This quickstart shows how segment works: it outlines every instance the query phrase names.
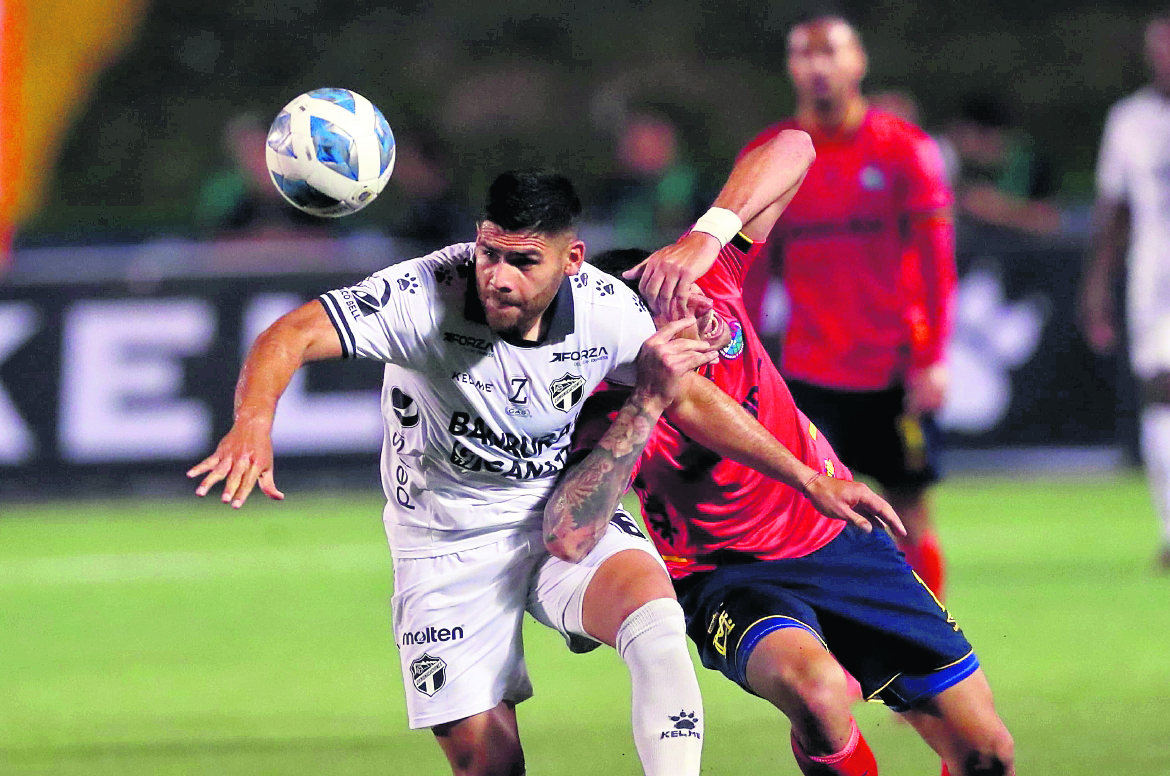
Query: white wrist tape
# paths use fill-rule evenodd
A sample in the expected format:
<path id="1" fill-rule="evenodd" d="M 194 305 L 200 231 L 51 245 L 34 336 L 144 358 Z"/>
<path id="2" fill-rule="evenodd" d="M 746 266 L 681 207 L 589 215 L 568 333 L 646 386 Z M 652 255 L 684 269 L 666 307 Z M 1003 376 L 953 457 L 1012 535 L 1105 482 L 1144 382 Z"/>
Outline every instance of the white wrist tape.
<path id="1" fill-rule="evenodd" d="M 739 217 L 733 212 L 724 208 L 712 207 L 696 221 L 691 230 L 710 234 L 718 240 L 721 246 L 725 246 L 742 228 L 742 223 Z"/>

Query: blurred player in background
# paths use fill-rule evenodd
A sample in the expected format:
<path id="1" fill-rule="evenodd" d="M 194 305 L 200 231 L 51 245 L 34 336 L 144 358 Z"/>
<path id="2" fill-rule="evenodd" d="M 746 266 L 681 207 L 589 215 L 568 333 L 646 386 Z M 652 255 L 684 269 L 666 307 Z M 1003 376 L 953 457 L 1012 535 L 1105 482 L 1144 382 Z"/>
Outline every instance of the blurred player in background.
<path id="1" fill-rule="evenodd" d="M 994 710 L 990 688 L 971 647 L 950 615 L 913 573 L 883 530 L 872 530 L 861 516 L 901 528 L 888 506 L 848 473 L 825 438 L 797 407 L 748 320 L 742 298 L 743 277 L 799 181 L 799 155 L 764 153 L 786 135 L 805 135 L 787 130 L 742 156 L 715 205 L 747 216 L 747 223 L 725 244 L 702 232 L 703 222 L 679 242 L 653 255 L 641 285 L 653 309 L 678 311 L 685 299 L 697 313 L 698 334 L 720 350 L 720 361 L 702 368 L 702 373 L 753 413 L 786 447 L 785 454 L 748 467 L 726 459 L 692 440 L 668 421 L 661 421 L 641 446 L 608 456 L 602 435 L 628 390 L 612 386 L 589 397 L 574 434 L 574 457 L 590 454 L 568 469 L 545 511 L 551 551 L 562 555 L 566 537 L 604 523 L 631 475 L 653 537 L 669 568 L 702 662 L 783 711 L 792 722 L 792 748 L 802 772 L 809 775 L 877 776 L 877 764 L 850 711 L 850 697 L 841 663 L 860 680 L 866 698 L 879 698 L 906 717 L 944 760 L 944 774 L 1005 774 L 1014 772 L 1012 738 Z M 628 250 L 606 252 L 592 261 L 610 274 L 629 276 L 646 253 Z M 689 291 L 692 278 L 701 273 L 699 294 Z"/>
<path id="2" fill-rule="evenodd" d="M 1097 352 L 1111 352 L 1118 340 L 1118 325 L 1114 308 L 1114 284 L 1123 266 L 1128 266 L 1128 311 L 1130 356 L 1133 370 L 1140 382 L 1142 405 L 1140 421 L 1141 447 L 1153 500 L 1162 524 L 1162 546 L 1155 561 L 1160 570 L 1170 573 L 1170 13 L 1152 18 L 1145 30 L 1145 54 L 1152 73 L 1152 83 L 1114 105 L 1108 115 L 1099 154 L 1097 173 L 1097 198 L 1094 208 L 1095 237 L 1082 288 L 1083 323 L 1088 341 Z"/>
<path id="3" fill-rule="evenodd" d="M 860 90 L 868 63 L 859 36 L 851 24 L 836 16 L 820 16 L 794 26 L 788 39 L 788 68 L 797 96 L 797 116 L 767 128 L 744 149 L 750 150 L 786 128 L 799 128 L 811 134 L 818 155 L 803 184 L 768 239 L 768 260 L 758 262 L 744 284 L 748 313 L 765 334 L 778 333 L 775 321 L 761 320 L 761 304 L 770 279 L 781 278 L 792 308 L 779 363 L 797 404 L 831 441 L 846 465 L 880 482 L 885 496 L 905 523 L 909 535 L 899 542 L 913 568 L 940 598 L 944 588 L 944 565 L 928 502 L 928 486 L 938 479 L 940 433 L 933 416 L 942 407 L 947 387 L 945 358 L 956 279 L 951 194 L 936 145 L 922 130 L 894 116 L 870 109 Z"/>

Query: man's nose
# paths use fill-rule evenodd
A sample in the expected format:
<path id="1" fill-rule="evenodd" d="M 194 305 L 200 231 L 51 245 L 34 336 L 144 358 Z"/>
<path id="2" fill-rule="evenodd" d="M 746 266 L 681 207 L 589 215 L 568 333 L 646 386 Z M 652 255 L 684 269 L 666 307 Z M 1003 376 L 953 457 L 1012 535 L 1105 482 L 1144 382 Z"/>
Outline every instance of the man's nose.
<path id="1" fill-rule="evenodd" d="M 496 290 L 506 292 L 511 290 L 511 279 L 509 271 L 510 268 L 506 265 L 497 265 L 490 270 L 489 275 L 489 287 Z"/>

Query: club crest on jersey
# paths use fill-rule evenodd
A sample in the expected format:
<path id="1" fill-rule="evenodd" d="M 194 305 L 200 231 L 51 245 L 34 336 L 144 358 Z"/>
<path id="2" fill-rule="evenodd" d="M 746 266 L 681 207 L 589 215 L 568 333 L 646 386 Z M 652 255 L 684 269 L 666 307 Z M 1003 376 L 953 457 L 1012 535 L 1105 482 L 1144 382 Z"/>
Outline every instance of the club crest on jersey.
<path id="1" fill-rule="evenodd" d="M 879 191 L 884 189 L 886 185 L 885 177 L 880 169 L 872 165 L 868 165 L 861 170 L 859 177 L 860 185 L 867 191 Z"/>
<path id="2" fill-rule="evenodd" d="M 410 664 L 412 682 L 418 691 L 429 697 L 433 695 L 444 687 L 446 682 L 446 672 L 447 664 L 440 658 L 425 653 Z"/>
<path id="3" fill-rule="evenodd" d="M 583 376 L 566 374 L 550 383 L 549 388 L 551 402 L 555 408 L 563 412 L 567 412 L 584 398 L 584 389 L 587 383 Z"/>
<path id="4" fill-rule="evenodd" d="M 738 357 L 742 354 L 744 347 L 744 337 L 742 327 L 738 321 L 732 320 L 728 320 L 727 324 L 731 332 L 731 339 L 729 343 L 719 351 L 722 358 L 729 359 L 733 359 Z"/>

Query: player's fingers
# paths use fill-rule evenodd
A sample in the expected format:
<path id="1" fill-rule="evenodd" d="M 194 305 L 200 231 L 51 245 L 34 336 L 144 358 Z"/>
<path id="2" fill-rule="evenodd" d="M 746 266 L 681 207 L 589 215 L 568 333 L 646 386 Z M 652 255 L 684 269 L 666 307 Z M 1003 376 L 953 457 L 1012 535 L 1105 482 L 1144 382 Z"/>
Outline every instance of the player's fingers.
<path id="1" fill-rule="evenodd" d="M 260 474 L 258 484 L 262 492 L 270 498 L 277 500 L 284 500 L 284 494 L 276 488 L 274 480 L 274 473 L 271 468 Z"/>
<path id="2" fill-rule="evenodd" d="M 213 455 L 206 458 L 188 470 L 186 474 L 187 478 L 193 478 L 209 471 L 215 467 L 220 459 L 217 456 Z"/>
<path id="3" fill-rule="evenodd" d="M 641 278 L 645 270 L 649 259 L 647 258 L 632 268 L 622 273 L 622 278 L 632 280 Z"/>
<path id="4" fill-rule="evenodd" d="M 236 492 L 232 500 L 231 505 L 233 509 L 237 509 L 241 508 L 258 480 L 260 474 L 259 467 L 254 464 L 247 469 L 244 474 L 239 487 Z"/>
<path id="5" fill-rule="evenodd" d="M 867 533 L 872 532 L 873 528 L 872 524 L 870 520 L 853 509 L 846 506 L 843 510 L 845 519 L 857 526 Z"/>
<path id="6" fill-rule="evenodd" d="M 903 523 L 890 504 L 880 497 L 871 493 L 872 498 L 867 500 L 866 507 L 873 515 L 892 530 L 897 536 L 906 536 L 907 532 Z"/>
<path id="7" fill-rule="evenodd" d="M 225 480 L 223 493 L 221 499 L 223 503 L 229 503 L 233 501 L 237 491 L 245 475 L 252 464 L 250 458 L 243 458 L 234 462 Z"/>
<path id="8" fill-rule="evenodd" d="M 677 276 L 671 272 L 666 272 L 658 291 L 656 300 L 659 310 L 667 311 L 672 319 L 680 318 L 679 308 L 685 309 L 685 299 L 679 300 L 678 295 L 679 284 Z"/>
<path id="9" fill-rule="evenodd" d="M 648 265 L 641 277 L 639 284 L 639 290 L 644 299 L 650 304 L 651 310 L 655 313 L 661 312 L 656 306 L 659 290 L 663 279 L 654 266 Z M 649 261 L 648 259 L 643 264 Z"/>
<path id="10" fill-rule="evenodd" d="M 230 459 L 221 459 L 202 481 L 196 490 L 196 495 L 202 497 L 206 495 L 213 486 L 222 480 L 227 475 L 231 468 Z"/>
<path id="11" fill-rule="evenodd" d="M 657 330 L 656 334 L 649 339 L 657 338 L 656 342 L 665 342 L 675 340 L 681 332 L 688 327 L 696 324 L 696 320 L 693 317 L 687 316 L 676 320 L 670 321 Z M 680 345 L 690 342 L 699 342 L 688 338 L 681 338 Z"/>

